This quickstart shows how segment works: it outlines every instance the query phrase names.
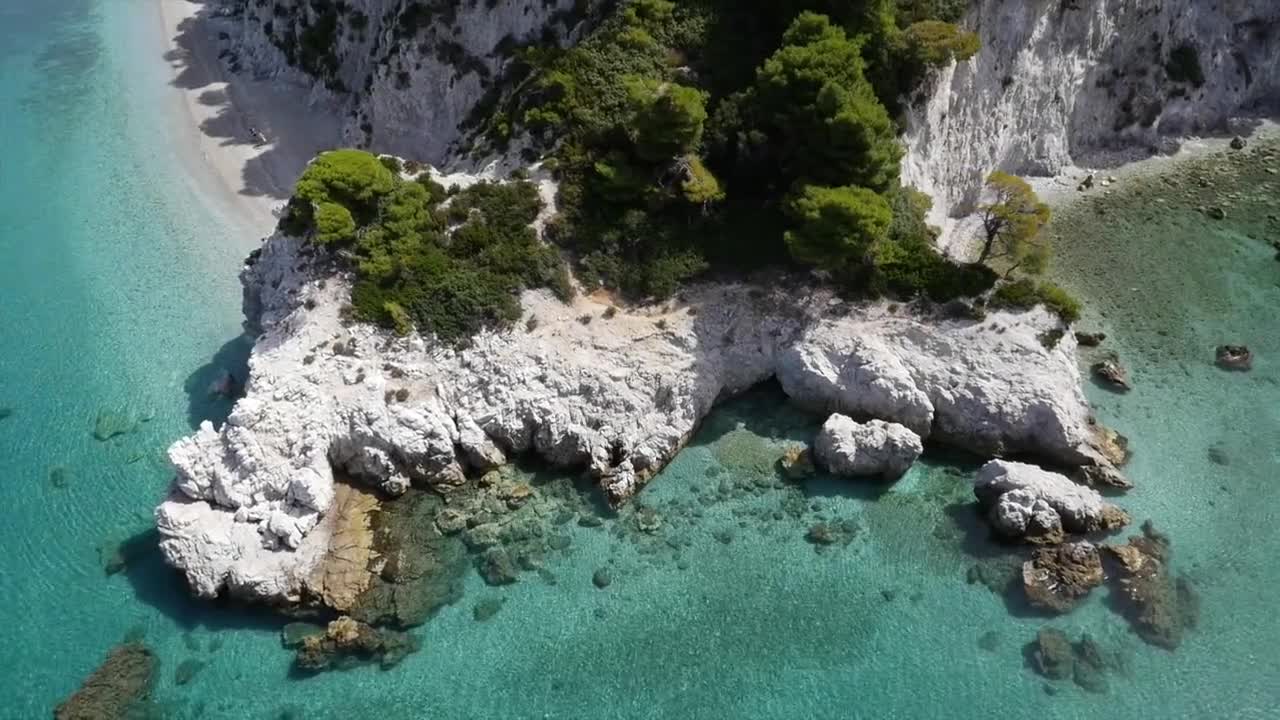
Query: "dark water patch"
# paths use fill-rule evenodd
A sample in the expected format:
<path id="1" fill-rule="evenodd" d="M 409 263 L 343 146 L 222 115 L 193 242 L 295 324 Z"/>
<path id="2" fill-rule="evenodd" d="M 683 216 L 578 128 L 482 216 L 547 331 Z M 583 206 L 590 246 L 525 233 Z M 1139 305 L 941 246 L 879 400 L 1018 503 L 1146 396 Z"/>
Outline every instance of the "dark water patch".
<path id="1" fill-rule="evenodd" d="M 223 344 L 208 362 L 191 372 L 184 381 L 183 388 L 187 398 L 187 422 L 194 431 L 206 420 L 217 426 L 221 425 L 229 415 L 236 400 L 243 395 L 244 385 L 248 378 L 248 362 L 254 341 L 245 333 Z"/>

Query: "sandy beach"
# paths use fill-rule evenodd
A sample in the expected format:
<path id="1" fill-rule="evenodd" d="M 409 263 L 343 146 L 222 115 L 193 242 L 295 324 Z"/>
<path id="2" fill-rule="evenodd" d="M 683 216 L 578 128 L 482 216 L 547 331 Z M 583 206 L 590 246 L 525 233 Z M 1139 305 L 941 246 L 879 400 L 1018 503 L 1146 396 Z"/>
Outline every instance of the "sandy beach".
<path id="1" fill-rule="evenodd" d="M 212 17 L 211 5 L 181 0 L 155 0 L 165 49 L 164 57 L 171 69 L 171 85 L 182 94 L 182 111 L 177 119 L 177 151 L 193 176 L 209 175 L 234 214 L 256 233 L 269 234 L 276 221 L 275 211 L 288 199 L 297 176 L 317 152 L 339 145 L 337 113 L 309 102 L 307 89 L 274 79 L 260 80 L 227 72 L 218 56 L 223 48 L 218 33 L 232 20 Z M 256 129 L 268 142 L 253 136 Z"/>

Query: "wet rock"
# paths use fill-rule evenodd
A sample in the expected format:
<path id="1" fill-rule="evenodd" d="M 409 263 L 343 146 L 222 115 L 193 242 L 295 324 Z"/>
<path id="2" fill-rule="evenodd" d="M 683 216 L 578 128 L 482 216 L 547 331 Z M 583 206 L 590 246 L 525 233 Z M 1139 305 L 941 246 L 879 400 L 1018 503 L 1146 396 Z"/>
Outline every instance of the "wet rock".
<path id="1" fill-rule="evenodd" d="M 516 509 L 522 506 L 532 498 L 534 493 L 533 488 L 528 483 L 518 482 L 504 488 L 501 493 L 502 498 L 510 509 Z"/>
<path id="2" fill-rule="evenodd" d="M 1223 345 L 1216 348 L 1215 359 L 1217 366 L 1223 369 L 1235 371 L 1248 371 L 1252 368 L 1253 354 L 1245 345 Z"/>
<path id="3" fill-rule="evenodd" d="M 1208 450 L 1208 457 L 1211 462 L 1220 466 L 1227 466 L 1231 463 L 1226 452 L 1222 447 L 1216 445 L 1210 447 Z"/>
<path id="4" fill-rule="evenodd" d="M 1242 137 L 1237 135 L 1232 138 L 1229 144 L 1232 150 L 1242 150 L 1246 148 L 1248 142 Z"/>
<path id="5" fill-rule="evenodd" d="M 1127 464 L 1132 455 L 1128 437 L 1112 429 L 1100 424 L 1095 424 L 1091 431 L 1093 447 L 1098 450 L 1106 461 L 1117 467 Z"/>
<path id="6" fill-rule="evenodd" d="M 921 437 L 902 424 L 875 420 L 865 423 L 859 423 L 842 414 L 833 414 L 826 420 L 815 441 L 814 454 L 816 460 L 834 474 L 849 476 L 869 476 L 892 480 L 902 476 L 923 452 Z"/>
<path id="7" fill-rule="evenodd" d="M 1073 646 L 1073 651 L 1075 660 L 1073 668 L 1073 681 L 1080 687 L 1088 692 L 1102 694 L 1108 692 L 1108 682 L 1105 675 L 1108 665 L 1104 654 L 1098 645 L 1086 632 L 1079 642 Z"/>
<path id="8" fill-rule="evenodd" d="M 1226 219 L 1226 213 L 1225 209 L 1219 206 L 1214 206 L 1207 208 L 1205 212 L 1208 217 L 1214 220 L 1222 220 Z"/>
<path id="9" fill-rule="evenodd" d="M 806 541 L 820 548 L 837 545 L 848 545 L 856 535 L 859 529 L 856 523 L 850 520 L 845 521 L 819 522 L 812 525 L 806 533 Z"/>
<path id="10" fill-rule="evenodd" d="M 502 608 L 505 603 L 504 598 L 488 598 L 477 603 L 473 608 L 473 619 L 478 622 L 484 622 L 495 616 Z"/>
<path id="11" fill-rule="evenodd" d="M 1121 366 L 1116 359 L 1107 359 L 1094 364 L 1091 369 L 1094 375 L 1104 382 L 1111 389 L 1123 392 L 1128 392 L 1131 388 L 1129 383 L 1127 370 Z"/>
<path id="12" fill-rule="evenodd" d="M 1107 338 L 1106 334 L 1102 332 L 1084 332 L 1076 331 L 1075 335 L 1078 345 L 1085 347 L 1098 347 Z"/>
<path id="13" fill-rule="evenodd" d="M 785 478 L 790 481 L 797 482 L 806 479 L 814 474 L 815 470 L 812 450 L 807 446 L 799 443 L 788 446 L 779 462 L 779 469 Z"/>
<path id="14" fill-rule="evenodd" d="M 1125 545 L 1103 545 L 1114 562 L 1107 572 L 1122 601 L 1122 611 L 1138 635 L 1149 644 L 1171 650 L 1179 646 L 1186 630 L 1194 627 L 1198 621 L 1199 601 L 1193 587 L 1185 578 L 1174 578 L 1168 568 L 1171 551 L 1168 538 L 1154 529 L 1149 521 L 1142 526 L 1143 534 L 1131 537 Z"/>
<path id="15" fill-rule="evenodd" d="M 446 508 L 437 513 L 435 517 L 435 524 L 438 530 L 443 534 L 447 535 L 456 533 L 466 529 L 468 521 L 467 514 L 459 510 L 451 508 Z"/>
<path id="16" fill-rule="evenodd" d="M 599 568 L 592 574 L 592 582 L 595 587 L 599 589 L 606 589 L 612 582 L 612 577 L 610 571 L 606 568 Z"/>
<path id="17" fill-rule="evenodd" d="M 1134 487 L 1132 482 L 1122 473 L 1113 466 L 1101 465 L 1089 465 L 1078 468 L 1073 477 L 1076 482 L 1095 488 L 1108 488 L 1116 490 L 1128 490 Z"/>
<path id="18" fill-rule="evenodd" d="M 966 574 L 966 581 L 970 584 L 980 584 L 999 596 L 1009 591 L 1015 582 L 1020 582 L 1022 565 L 1021 557 L 1010 555 L 992 558 L 976 563 L 969 568 Z"/>
<path id="19" fill-rule="evenodd" d="M 330 622 L 323 634 L 307 636 L 295 654 L 295 666 L 301 671 L 311 673 L 332 669 L 344 669 L 376 661 L 384 670 L 394 666 L 419 647 L 417 639 L 411 635 L 386 629 L 379 629 L 345 616 Z"/>
<path id="20" fill-rule="evenodd" d="M 497 546 L 501 539 L 501 527 L 495 523 L 484 523 L 468 529 L 464 535 L 464 540 L 468 548 L 474 551 L 484 550 Z"/>
<path id="21" fill-rule="evenodd" d="M 514 583 L 518 580 L 519 568 L 505 548 L 495 547 L 486 551 L 479 559 L 479 571 L 486 583 L 493 586 L 505 585 Z"/>
<path id="22" fill-rule="evenodd" d="M 728 545 L 732 543 L 734 538 L 733 530 L 728 528 L 721 528 L 713 531 L 712 534 L 713 538 L 722 544 Z"/>
<path id="23" fill-rule="evenodd" d="M 579 516 L 577 524 L 581 527 L 592 528 L 601 527 L 604 523 L 603 518 L 593 514 L 585 514 L 580 516 Z"/>
<path id="24" fill-rule="evenodd" d="M 289 622 L 281 630 L 281 642 L 284 648 L 294 649 L 301 646 L 307 637 L 323 635 L 327 629 L 323 626 L 307 622 Z"/>
<path id="25" fill-rule="evenodd" d="M 176 685 L 182 686 L 191 682 L 195 677 L 205 666 L 205 662 L 195 659 L 186 659 L 176 667 L 174 680 Z"/>
<path id="26" fill-rule="evenodd" d="M 65 466 L 60 465 L 50 469 L 49 474 L 49 482 L 51 486 L 57 489 L 65 489 L 69 485 L 71 477 L 70 469 Z"/>
<path id="27" fill-rule="evenodd" d="M 1080 541 L 1049 548 L 1036 549 L 1032 558 L 1024 563 L 1022 573 L 1023 585 L 1027 598 L 1033 606 L 1059 613 L 1068 612 L 1094 588 L 1100 586 L 1104 579 L 1101 557 L 1096 547 L 1087 541 Z"/>
<path id="28" fill-rule="evenodd" d="M 147 647 L 136 641 L 117 646 L 108 655 L 105 661 L 97 668 L 74 694 L 57 706 L 54 713 L 55 720 L 126 720 L 149 697 L 158 661 Z"/>
<path id="29" fill-rule="evenodd" d="M 1052 680 L 1066 679 L 1072 676 L 1074 661 L 1073 649 L 1070 640 L 1062 631 L 1050 627 L 1046 627 L 1039 630 L 1031 651 L 1032 667 L 1040 674 Z"/>
<path id="30" fill-rule="evenodd" d="M 548 548 L 558 551 L 563 551 L 568 549 L 571 545 L 571 538 L 566 535 L 554 535 L 547 540 Z"/>

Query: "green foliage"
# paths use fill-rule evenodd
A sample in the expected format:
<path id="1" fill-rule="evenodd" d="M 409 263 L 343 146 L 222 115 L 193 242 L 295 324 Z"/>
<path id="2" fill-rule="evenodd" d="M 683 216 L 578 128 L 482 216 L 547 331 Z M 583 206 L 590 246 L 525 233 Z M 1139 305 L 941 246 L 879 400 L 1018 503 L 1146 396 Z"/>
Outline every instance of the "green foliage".
<path id="1" fill-rule="evenodd" d="M 682 194 L 688 202 L 705 208 L 710 204 L 718 202 L 725 198 L 725 193 L 718 180 L 696 155 L 689 155 L 684 158 L 685 176 L 681 184 Z"/>
<path id="2" fill-rule="evenodd" d="M 1025 278 L 1001 284 L 992 295 L 991 304 L 996 307 L 1025 310 L 1041 304 L 1056 314 L 1066 323 L 1072 323 L 1080 318 L 1081 306 L 1078 300 L 1071 296 L 1062 287 L 1047 281 L 1037 283 Z"/>
<path id="3" fill-rule="evenodd" d="M 1049 258 L 1050 248 L 1047 239 L 1039 237 L 1040 230 L 1050 220 L 1050 208 L 1040 200 L 1028 183 L 1018 177 L 997 171 L 989 175 L 987 189 L 992 198 L 991 202 L 979 206 L 978 213 L 982 221 L 982 246 L 978 263 L 1000 260 L 1007 265 L 1006 276 L 1016 270 L 1037 274 L 1043 272 Z"/>
<path id="4" fill-rule="evenodd" d="M 873 245 L 885 238 L 893 214 L 887 202 L 880 196 L 866 188 L 806 186 L 788 205 L 788 212 L 794 220 L 796 229 L 785 232 L 785 243 L 796 261 L 839 272 L 854 264 L 862 264 Z"/>
<path id="5" fill-rule="evenodd" d="M 542 243 L 530 225 L 542 207 L 536 188 L 527 181 L 502 185 L 478 184 L 451 196 L 450 211 L 461 214 L 461 224 L 446 233 L 440 205 L 449 195 L 431 179 L 403 181 L 373 155 L 356 149 L 322 153 L 303 173 L 283 225 L 296 234 L 306 234 L 317 247 L 340 249 L 356 270 L 351 302 L 356 317 L 385 325 L 404 335 L 416 328 L 459 343 L 484 328 L 507 326 L 520 316 L 517 291 L 527 287 L 549 287 L 566 299 L 572 290 L 556 249 Z"/>
<path id="6" fill-rule="evenodd" d="M 1199 57 L 1198 51 L 1195 46 L 1189 43 L 1183 43 L 1171 51 L 1169 58 L 1165 65 L 1166 72 L 1170 80 L 1174 82 L 1185 82 L 1197 87 L 1203 86 L 1205 79 Z"/>
<path id="7" fill-rule="evenodd" d="M 933 20 L 925 20 L 913 24 L 906 29 L 903 36 L 906 47 L 912 58 L 925 66 L 933 67 L 945 65 L 954 60 L 967 60 L 978 52 L 980 45 L 979 39 L 975 33 L 965 31 L 950 23 Z"/>
<path id="8" fill-rule="evenodd" d="M 632 76 L 625 81 L 633 118 L 628 131 L 638 157 L 645 161 L 655 163 L 666 161 L 694 150 L 700 142 L 707 114 L 705 109 L 706 93 L 685 86 Z"/>

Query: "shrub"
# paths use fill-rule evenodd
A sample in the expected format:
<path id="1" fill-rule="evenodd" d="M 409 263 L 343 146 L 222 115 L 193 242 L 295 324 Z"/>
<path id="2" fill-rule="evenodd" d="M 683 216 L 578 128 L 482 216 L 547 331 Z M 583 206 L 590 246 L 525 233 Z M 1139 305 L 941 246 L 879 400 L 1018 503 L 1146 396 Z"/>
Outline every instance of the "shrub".
<path id="1" fill-rule="evenodd" d="M 1080 319 L 1081 303 L 1059 286 L 1046 280 L 1037 284 L 1028 278 L 1001 284 L 992 295 L 991 304 L 998 307 L 1026 310 L 1041 304 L 1056 314 L 1066 323 L 1071 323 Z"/>
<path id="2" fill-rule="evenodd" d="M 1199 57 L 1198 51 L 1195 46 L 1189 43 L 1183 43 L 1171 51 L 1165 66 L 1169 79 L 1175 82 L 1185 82 L 1197 87 L 1204 85 L 1205 79 Z"/>

